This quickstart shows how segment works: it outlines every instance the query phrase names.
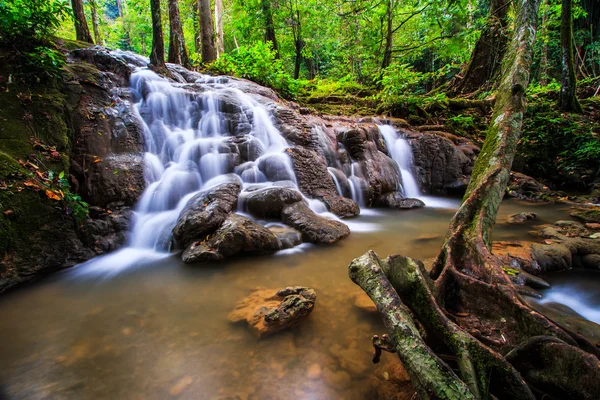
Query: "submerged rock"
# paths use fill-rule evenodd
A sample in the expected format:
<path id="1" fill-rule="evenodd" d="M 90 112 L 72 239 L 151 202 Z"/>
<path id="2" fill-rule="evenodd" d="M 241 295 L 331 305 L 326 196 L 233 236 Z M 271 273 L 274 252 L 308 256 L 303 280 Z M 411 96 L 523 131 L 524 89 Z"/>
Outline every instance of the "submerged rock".
<path id="1" fill-rule="evenodd" d="M 514 214 L 509 216 L 508 220 L 508 224 L 521 224 L 526 222 L 529 221 L 537 219 L 537 214 L 533 212 L 522 212 L 520 213 Z"/>
<path id="2" fill-rule="evenodd" d="M 234 310 L 229 314 L 229 321 L 236 323 L 246 321 L 253 334 L 260 338 L 266 337 L 280 331 L 294 327 L 308 317 L 314 308 L 316 300 L 316 294 L 313 289 L 306 287 L 289 287 L 280 290 L 272 289 L 257 289 L 248 296 L 237 303 Z"/>
<path id="3" fill-rule="evenodd" d="M 246 195 L 245 200 L 245 206 L 249 213 L 258 218 L 273 218 L 280 219 L 283 208 L 289 205 L 303 200 L 302 194 L 295 190 L 281 187 L 268 187 L 270 188 L 256 190 Z"/>
<path id="4" fill-rule="evenodd" d="M 190 199 L 180 214 L 176 224 L 173 230 L 173 236 L 175 240 L 180 247 L 187 247 L 191 242 L 205 237 L 216 231 L 235 208 L 241 188 L 240 184 L 236 182 L 232 182 L 219 185 L 199 193 Z"/>
<path id="5" fill-rule="evenodd" d="M 268 228 L 279 240 L 281 244 L 281 249 L 288 249 L 296 246 L 302 243 L 302 234 L 298 231 L 290 227 L 284 226 L 272 226 Z"/>
<path id="6" fill-rule="evenodd" d="M 412 198 L 404 198 L 400 192 L 393 192 L 387 193 L 379 197 L 378 202 L 377 200 L 376 205 L 386 207 L 402 209 L 406 209 L 421 208 L 425 206 L 424 202 L 418 199 Z"/>
<path id="7" fill-rule="evenodd" d="M 298 202 L 284 208 L 282 212 L 282 222 L 296 229 L 302 233 L 302 237 L 304 241 L 312 243 L 334 243 L 346 237 L 350 234 L 349 228 L 343 223 L 325 218 L 316 214 L 304 203 Z"/>
<path id="8" fill-rule="evenodd" d="M 575 217 L 587 223 L 600 223 L 600 209 L 592 209 L 590 210 L 584 210 L 576 211 L 571 213 L 571 216 Z"/>
<path id="9" fill-rule="evenodd" d="M 280 241 L 270 230 L 256 223 L 250 219 L 236 214 L 231 214 L 227 218 L 216 232 L 207 240 L 192 242 L 186 249 L 183 254 L 182 258 L 185 263 L 193 263 L 209 261 L 219 261 L 239 253 L 250 254 L 262 254 L 275 252 L 282 248 Z"/>

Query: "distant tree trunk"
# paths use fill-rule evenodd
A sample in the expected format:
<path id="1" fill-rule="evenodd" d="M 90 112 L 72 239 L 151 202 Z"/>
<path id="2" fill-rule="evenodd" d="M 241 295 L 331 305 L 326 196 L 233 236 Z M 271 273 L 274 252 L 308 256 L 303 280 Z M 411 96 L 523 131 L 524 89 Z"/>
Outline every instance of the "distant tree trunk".
<path id="1" fill-rule="evenodd" d="M 540 24 L 540 30 L 544 39 L 542 44 L 540 64 L 539 73 L 539 83 L 543 86 L 547 85 L 548 81 L 548 45 L 546 37 L 548 33 L 548 29 L 547 24 L 548 16 L 547 7 L 542 14 L 542 20 Z"/>
<path id="2" fill-rule="evenodd" d="M 272 42 L 272 48 L 275 52 L 276 56 L 279 57 L 279 50 L 274 27 L 272 11 L 271 6 L 271 0 L 261 0 L 261 6 L 264 20 L 265 28 L 265 42 Z"/>
<path id="3" fill-rule="evenodd" d="M 99 29 L 99 25 L 97 9 L 97 4 L 96 0 L 89 0 L 89 3 L 91 11 L 93 29 L 94 33 L 94 37 L 96 44 L 100 45 L 103 43 L 102 42 Z"/>
<path id="4" fill-rule="evenodd" d="M 386 32 L 384 53 L 381 67 L 382 71 L 386 69 L 391 63 L 392 58 L 393 42 L 393 0 L 387 0 L 386 22 Z"/>
<path id="5" fill-rule="evenodd" d="M 300 72 L 302 60 L 302 51 L 304 47 L 305 43 L 303 39 L 302 32 L 302 28 L 300 16 L 300 12 L 297 1 L 293 0 L 294 1 L 290 1 L 290 20 L 292 31 L 292 35 L 294 40 L 295 52 L 295 60 L 294 75 L 294 79 L 298 79 Z"/>
<path id="6" fill-rule="evenodd" d="M 182 65 L 187 68 L 190 68 L 191 66 L 186 47 L 181 23 L 178 2 L 178 0 L 168 0 L 169 17 L 170 25 L 170 38 L 169 45 L 168 62 Z"/>
<path id="7" fill-rule="evenodd" d="M 122 1 L 124 0 L 117 0 L 117 6 L 119 14 L 119 15 L 122 19 L 124 15 L 123 12 L 123 8 Z"/>
<path id="8" fill-rule="evenodd" d="M 211 9 L 211 4 L 210 0 L 199 0 L 200 21 L 201 29 L 202 51 L 202 56 L 203 62 L 210 62 L 216 60 L 217 56 L 214 40 L 214 34 L 213 21 Z"/>
<path id="9" fill-rule="evenodd" d="M 154 70 L 161 73 L 167 73 L 167 69 L 165 63 L 165 58 L 164 41 L 161 18 L 160 0 L 150 0 L 152 17 L 153 38 L 152 39 L 152 50 L 150 56 L 150 67 Z"/>
<path id="10" fill-rule="evenodd" d="M 194 38 L 194 46 L 196 54 L 201 54 L 202 43 L 201 40 L 200 19 L 199 8 L 199 0 L 193 0 L 192 3 L 193 20 Z"/>
<path id="11" fill-rule="evenodd" d="M 465 69 L 450 84 L 449 92 L 455 94 L 460 94 L 471 93 L 483 88 L 489 88 L 492 84 L 493 79 L 500 70 L 505 52 L 508 40 L 506 32 L 508 21 L 507 17 L 510 0 L 491 0 L 489 15 L 485 27 L 484 27 L 473 51 L 469 62 Z"/>
<path id="12" fill-rule="evenodd" d="M 559 100 L 559 108 L 563 111 L 576 112 L 580 113 L 583 112 L 576 96 L 577 81 L 576 76 L 574 62 L 572 24 L 572 0 L 562 0 L 561 31 L 561 49 L 562 53 L 561 78 L 561 88 Z"/>
<path id="13" fill-rule="evenodd" d="M 223 0 L 215 0 L 215 19 L 216 41 L 217 57 L 220 57 L 224 52 L 224 44 L 223 21 Z"/>
<path id="14" fill-rule="evenodd" d="M 90 43 L 94 43 L 88 27 L 83 6 L 82 0 L 71 0 L 72 7 L 73 11 L 76 34 L 77 41 L 78 40 Z"/>

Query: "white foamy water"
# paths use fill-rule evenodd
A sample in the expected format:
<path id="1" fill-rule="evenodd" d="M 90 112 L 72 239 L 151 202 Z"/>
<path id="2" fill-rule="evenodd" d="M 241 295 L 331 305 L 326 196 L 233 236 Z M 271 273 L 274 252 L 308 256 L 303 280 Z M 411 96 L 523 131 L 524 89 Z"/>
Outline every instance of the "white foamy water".
<path id="1" fill-rule="evenodd" d="M 596 323 L 600 324 L 600 309 L 593 305 L 592 297 L 596 296 L 596 293 L 583 291 L 566 285 L 559 285 L 553 286 L 553 287 L 545 293 L 543 298 L 538 301 L 542 304 L 547 303 L 558 303 L 563 304 L 574 310 L 587 319 Z"/>

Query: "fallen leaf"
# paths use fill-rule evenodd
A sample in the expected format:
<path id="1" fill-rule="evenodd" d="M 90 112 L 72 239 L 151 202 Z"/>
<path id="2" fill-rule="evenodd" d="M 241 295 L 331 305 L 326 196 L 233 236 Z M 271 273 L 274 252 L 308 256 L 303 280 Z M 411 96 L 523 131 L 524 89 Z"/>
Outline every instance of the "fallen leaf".
<path id="1" fill-rule="evenodd" d="M 46 190 L 45 193 L 47 197 L 54 200 L 59 201 L 61 200 L 61 197 L 57 194 L 49 190 Z"/>

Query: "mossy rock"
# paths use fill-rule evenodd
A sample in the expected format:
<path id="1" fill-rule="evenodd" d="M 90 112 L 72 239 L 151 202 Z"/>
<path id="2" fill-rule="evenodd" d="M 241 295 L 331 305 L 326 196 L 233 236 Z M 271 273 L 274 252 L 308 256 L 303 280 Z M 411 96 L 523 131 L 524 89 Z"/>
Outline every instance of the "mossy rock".
<path id="1" fill-rule="evenodd" d="M 591 209 L 587 210 L 581 210 L 573 212 L 570 215 L 577 218 L 589 223 L 600 223 L 600 209 Z"/>

